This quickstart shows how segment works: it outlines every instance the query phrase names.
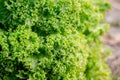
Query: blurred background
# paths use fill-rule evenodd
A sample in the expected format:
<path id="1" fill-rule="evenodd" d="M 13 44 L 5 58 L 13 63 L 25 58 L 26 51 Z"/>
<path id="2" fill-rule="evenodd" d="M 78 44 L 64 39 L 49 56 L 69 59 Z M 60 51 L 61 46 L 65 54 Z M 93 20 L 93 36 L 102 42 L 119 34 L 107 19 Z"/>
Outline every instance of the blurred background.
<path id="1" fill-rule="evenodd" d="M 110 25 L 110 28 L 108 32 L 106 33 L 105 34 L 102 38 L 102 40 L 106 47 L 108 47 L 112 52 L 112 53 L 107 59 L 107 63 L 110 68 L 112 71 L 113 76 L 113 80 L 120 80 L 120 0 L 110 0 L 112 7 L 110 11 L 108 13 L 107 11 L 106 18 L 106 23 L 107 21 Z"/>

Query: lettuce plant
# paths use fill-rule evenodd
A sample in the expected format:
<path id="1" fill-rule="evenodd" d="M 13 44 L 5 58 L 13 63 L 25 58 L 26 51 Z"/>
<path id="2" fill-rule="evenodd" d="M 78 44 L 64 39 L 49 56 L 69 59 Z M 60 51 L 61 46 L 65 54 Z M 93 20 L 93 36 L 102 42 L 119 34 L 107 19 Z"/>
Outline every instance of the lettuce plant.
<path id="1" fill-rule="evenodd" d="M 98 37 L 106 31 L 106 24 L 102 22 L 104 18 L 104 13 L 109 7 L 108 1 L 102 0 L 96 0 L 98 1 L 92 0 L 0 0 L 0 80 L 110 80 L 110 72 L 108 68 L 104 62 L 101 55 L 101 43 Z"/>

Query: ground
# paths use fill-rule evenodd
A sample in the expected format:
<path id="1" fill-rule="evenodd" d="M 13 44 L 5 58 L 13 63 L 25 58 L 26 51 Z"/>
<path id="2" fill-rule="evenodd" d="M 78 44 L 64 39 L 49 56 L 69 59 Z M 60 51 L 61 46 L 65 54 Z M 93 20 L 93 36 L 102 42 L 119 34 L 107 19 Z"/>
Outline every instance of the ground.
<path id="1" fill-rule="evenodd" d="M 113 55 L 110 55 L 107 59 L 107 63 L 110 68 L 112 71 L 113 77 L 115 77 L 115 80 L 120 80 L 120 76 L 118 78 L 118 74 L 119 76 L 120 74 L 120 0 L 110 0 L 111 4 L 112 4 L 112 8 L 106 15 L 106 21 L 111 24 L 109 25 L 111 26 L 108 32 L 106 33 L 105 34 L 102 38 L 103 43 L 104 41 L 105 46 L 107 46 L 110 50 L 111 48 L 112 54 Z"/>

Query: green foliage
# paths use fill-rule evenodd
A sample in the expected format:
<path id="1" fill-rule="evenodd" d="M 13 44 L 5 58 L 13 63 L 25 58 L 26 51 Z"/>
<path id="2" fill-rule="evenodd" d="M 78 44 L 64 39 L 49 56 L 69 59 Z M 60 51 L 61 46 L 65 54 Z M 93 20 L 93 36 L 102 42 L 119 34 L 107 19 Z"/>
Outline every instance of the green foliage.
<path id="1" fill-rule="evenodd" d="M 5 80 L 110 80 L 110 72 L 104 61 L 101 56 L 101 43 L 99 39 L 99 36 L 104 33 L 106 29 L 105 30 L 106 25 L 102 21 L 104 18 L 104 13 L 109 7 L 107 1 L 101 2 L 104 0 L 96 0 L 98 1 L 92 0 L 0 0 L 0 56 L 0 79 Z"/>

